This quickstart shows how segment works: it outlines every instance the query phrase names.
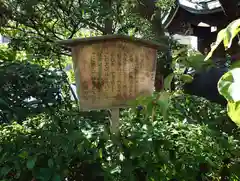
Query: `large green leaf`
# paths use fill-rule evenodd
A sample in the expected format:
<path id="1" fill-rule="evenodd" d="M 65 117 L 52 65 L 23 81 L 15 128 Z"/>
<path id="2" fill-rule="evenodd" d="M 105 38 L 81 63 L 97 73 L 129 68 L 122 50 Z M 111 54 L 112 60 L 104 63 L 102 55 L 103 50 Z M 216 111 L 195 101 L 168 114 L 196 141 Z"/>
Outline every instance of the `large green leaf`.
<path id="1" fill-rule="evenodd" d="M 221 95 L 222 95 L 227 99 L 228 103 L 227 109 L 229 117 L 237 124 L 240 125 L 240 68 L 236 68 L 224 74 L 221 78 L 218 83 L 218 89 Z"/>
<path id="2" fill-rule="evenodd" d="M 219 45 L 223 40 L 226 34 L 226 29 L 222 29 L 218 34 L 217 37 L 216 42 L 212 45 L 211 50 L 208 54 L 206 58 L 205 59 L 206 62 L 208 60 L 212 57 L 213 53 Z"/>
<path id="3" fill-rule="evenodd" d="M 174 76 L 174 74 L 172 73 L 168 75 L 164 80 L 164 89 L 167 90 L 171 90 L 171 84 L 173 80 Z"/>
<path id="4" fill-rule="evenodd" d="M 238 102 L 228 102 L 227 111 L 228 109 L 228 114 L 229 116 L 232 120 L 233 121 L 239 126 L 240 126 L 240 101 L 236 101 Z"/>
<path id="5" fill-rule="evenodd" d="M 160 95 L 159 100 L 158 98 L 157 103 L 160 107 L 160 110 L 163 117 L 165 120 L 167 117 L 167 113 L 169 106 L 169 101 L 171 94 L 168 92 L 162 92 Z"/>
<path id="6" fill-rule="evenodd" d="M 218 89 L 221 95 L 223 95 L 228 101 L 235 102 L 240 101 L 240 68 L 236 68 L 224 74 L 221 78 L 218 83 Z"/>
<path id="7" fill-rule="evenodd" d="M 193 77 L 192 76 L 187 74 L 183 74 L 182 76 L 181 74 L 181 79 L 186 83 L 191 83 L 193 81 Z"/>
<path id="8" fill-rule="evenodd" d="M 209 60 L 212 57 L 213 53 L 219 45 L 219 44 L 223 42 L 224 45 L 226 50 L 230 48 L 232 44 L 232 41 L 240 31 L 240 19 L 237 19 L 232 22 L 224 29 L 223 29 L 218 33 L 216 42 L 215 42 L 211 48 L 211 51 L 210 51 L 205 59 L 205 60 Z"/>
<path id="9" fill-rule="evenodd" d="M 201 70 L 204 66 L 209 64 L 211 63 L 210 59 L 209 62 L 203 61 L 205 57 L 204 55 L 199 52 L 195 52 L 191 54 L 190 54 L 189 58 L 188 62 L 189 60 L 189 66 L 192 67 L 197 70 Z"/>
<path id="10" fill-rule="evenodd" d="M 224 39 L 224 45 L 226 49 L 229 49 L 231 47 L 232 41 L 236 36 L 239 33 L 240 29 L 240 19 L 238 19 L 234 21 L 227 26 Z"/>

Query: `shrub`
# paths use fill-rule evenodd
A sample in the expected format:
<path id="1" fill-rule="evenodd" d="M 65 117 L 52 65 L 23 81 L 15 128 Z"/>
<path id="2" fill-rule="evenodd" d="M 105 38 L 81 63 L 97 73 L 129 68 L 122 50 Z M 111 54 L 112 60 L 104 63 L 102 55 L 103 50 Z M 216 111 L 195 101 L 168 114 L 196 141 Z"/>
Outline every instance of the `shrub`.
<path id="1" fill-rule="evenodd" d="M 153 123 L 140 114 L 137 114 L 128 109 L 122 110 L 121 115 L 122 126 L 121 127 L 121 136 L 118 138 L 110 137 L 107 127 L 106 119 L 98 120 L 98 115 L 103 115 L 99 112 L 95 112 L 96 116 L 89 119 L 84 118 L 76 111 L 67 112 L 60 110 L 53 115 L 43 114 L 24 121 L 22 125 L 15 123 L 9 125 L 5 124 L 0 126 L 0 179 L 7 180 L 29 181 L 33 179 L 48 181 L 68 180 L 85 181 L 104 180 L 115 181 L 134 180 L 139 181 L 143 180 L 162 181 L 174 178 L 180 180 L 196 180 L 197 177 L 208 178 L 212 180 L 220 177 L 222 167 L 224 166 L 223 161 L 226 158 L 234 159 L 238 150 L 238 141 L 232 136 L 226 137 L 227 134 L 222 132 L 211 129 L 205 123 L 191 123 L 184 121 L 184 113 L 180 114 L 179 109 L 176 109 L 176 104 L 172 104 L 168 119 L 163 121 L 159 113 L 156 119 Z M 224 115 L 220 111 L 212 109 L 213 111 L 206 115 L 205 120 L 211 114 Z M 193 116 L 196 112 L 192 111 L 191 115 L 190 106 L 186 103 L 189 116 Z M 202 109 L 211 109 L 211 107 L 206 107 L 204 102 L 202 102 Z M 236 168 L 237 164 L 232 164 L 232 168 Z M 231 169 L 233 175 L 238 173 Z M 187 98 L 195 100 L 194 97 Z"/>

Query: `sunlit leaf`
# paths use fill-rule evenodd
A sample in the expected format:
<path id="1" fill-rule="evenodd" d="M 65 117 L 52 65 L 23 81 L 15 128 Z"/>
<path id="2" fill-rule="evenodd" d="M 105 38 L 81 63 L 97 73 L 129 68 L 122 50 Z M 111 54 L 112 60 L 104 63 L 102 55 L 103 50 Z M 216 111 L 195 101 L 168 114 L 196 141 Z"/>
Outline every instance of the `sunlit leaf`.
<path id="1" fill-rule="evenodd" d="M 101 158 L 102 160 L 103 155 L 101 147 L 99 150 L 99 158 Z"/>
<path id="2" fill-rule="evenodd" d="M 229 101 L 233 101 L 235 102 L 240 101 L 240 68 L 236 68 L 224 74 L 221 78 L 218 83 L 218 89 L 221 95 L 222 95 Z"/>
<path id="3" fill-rule="evenodd" d="M 186 83 L 191 83 L 193 81 L 193 77 L 187 74 L 183 74 L 182 76 L 181 74 L 181 79 Z"/>
<path id="4" fill-rule="evenodd" d="M 213 53 L 219 45 L 223 40 L 225 36 L 226 30 L 227 29 L 223 29 L 218 33 L 216 42 L 214 43 L 213 44 L 211 48 L 211 51 L 210 51 L 205 59 L 206 62 L 208 60 L 212 57 Z"/>
<path id="5" fill-rule="evenodd" d="M 228 25 L 226 29 L 224 40 L 224 45 L 226 49 L 229 49 L 231 47 L 233 39 L 234 39 L 239 32 L 240 30 L 240 19 L 236 19 L 238 20 L 235 20 Z"/>
<path id="6" fill-rule="evenodd" d="M 171 84 L 174 77 L 174 74 L 172 73 L 168 75 L 164 80 L 164 89 L 167 90 L 171 90 Z"/>
<path id="7" fill-rule="evenodd" d="M 239 127 L 240 125 L 240 101 L 236 101 L 238 102 L 228 102 L 227 109 L 229 117 L 231 118 L 233 122 L 235 122 Z"/>
<path id="8" fill-rule="evenodd" d="M 20 158 L 26 159 L 28 157 L 28 153 L 26 151 L 24 151 L 22 152 L 18 155 Z"/>
<path id="9" fill-rule="evenodd" d="M 223 41 L 224 46 L 226 50 L 230 48 L 233 40 L 240 31 L 240 19 L 237 19 L 232 22 L 224 29 L 223 29 L 218 33 L 216 42 L 215 42 L 211 48 L 211 51 L 210 51 L 205 59 L 206 60 L 208 60 L 213 54 L 213 53 L 222 41 Z"/>
<path id="10" fill-rule="evenodd" d="M 201 68 L 204 63 L 204 61 L 203 61 L 205 57 L 205 56 L 199 53 L 195 53 L 197 54 L 190 55 L 189 58 L 189 62 L 190 66 L 194 68 L 194 69 L 198 69 Z"/>

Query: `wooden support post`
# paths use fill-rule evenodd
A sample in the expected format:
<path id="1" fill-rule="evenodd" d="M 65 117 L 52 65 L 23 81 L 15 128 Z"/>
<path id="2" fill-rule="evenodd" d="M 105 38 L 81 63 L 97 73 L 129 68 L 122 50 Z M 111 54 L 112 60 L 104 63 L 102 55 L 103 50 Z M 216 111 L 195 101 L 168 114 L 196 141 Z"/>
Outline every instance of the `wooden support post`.
<path id="1" fill-rule="evenodd" d="M 115 108 L 111 110 L 111 114 L 110 125 L 110 129 L 111 133 L 117 136 L 119 133 L 119 128 L 120 124 L 119 119 L 119 112 L 120 114 L 119 108 Z"/>
<path id="2" fill-rule="evenodd" d="M 119 108 L 113 108 L 111 111 L 110 126 L 110 130 L 112 134 L 117 136 L 119 133 L 119 125 L 120 127 L 119 120 Z M 104 34 L 112 34 L 113 32 L 113 21 L 109 16 L 105 21 Z M 108 8 L 109 12 L 111 12 L 112 4 L 112 0 L 105 0 L 105 4 L 104 4 L 106 8 L 107 10 Z"/>

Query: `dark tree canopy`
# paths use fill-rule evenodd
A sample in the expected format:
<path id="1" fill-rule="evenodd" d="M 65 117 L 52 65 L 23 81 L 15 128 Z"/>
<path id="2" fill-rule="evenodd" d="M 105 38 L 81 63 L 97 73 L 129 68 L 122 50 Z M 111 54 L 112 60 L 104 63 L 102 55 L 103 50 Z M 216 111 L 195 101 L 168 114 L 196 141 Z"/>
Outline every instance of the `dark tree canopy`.
<path id="1" fill-rule="evenodd" d="M 63 84 L 65 75 L 62 71 L 51 69 L 44 68 L 39 65 L 35 64 L 27 63 L 27 60 L 25 58 L 21 59 L 13 52 L 9 50 L 7 51 L 2 47 L 3 50 L 0 50 L 0 78 L 1 76 L 0 85 L 1 89 L 0 90 L 0 123 L 5 122 L 9 122 L 13 120 L 22 121 L 27 117 L 33 115 L 45 112 L 52 107 L 60 107 L 62 100 L 61 89 L 64 88 Z"/>
<path id="2" fill-rule="evenodd" d="M 168 45 L 167 39 L 164 34 L 164 30 L 161 23 L 161 12 L 165 9 L 167 9 L 176 2 L 172 0 L 161 0 L 157 1 L 147 0 L 135 0 L 131 1 L 123 0 L 63 0 L 26 0 L 22 1 L 16 0 L 3 0 L 0 5 L 1 14 L 0 12 L 1 23 L 0 34 L 11 38 L 10 47 L 16 50 L 23 50 L 39 61 L 43 62 L 44 65 L 62 66 L 69 58 L 70 50 L 61 46 L 56 42 L 60 40 L 93 35 L 101 35 L 110 33 L 119 34 L 129 34 L 137 36 L 142 36 L 147 39 L 158 41 Z M 170 73 L 170 66 L 171 56 L 167 56 L 159 59 L 157 68 L 156 85 L 159 85 L 160 79 L 159 73 L 166 75 Z M 191 92 L 191 94 L 196 94 L 196 92 Z M 155 90 L 159 90 L 158 86 Z M 209 98 L 208 95 L 204 97 Z"/>
<path id="3" fill-rule="evenodd" d="M 60 51 L 60 47 L 56 43 L 57 40 L 68 39 L 84 36 L 88 30 L 95 35 L 108 34 L 106 25 L 112 27 L 111 33 L 128 34 L 130 31 L 134 33 L 139 32 L 140 34 L 149 38 L 153 38 L 155 34 L 163 35 L 163 31 L 161 27 L 161 20 L 154 2 L 149 0 L 133 1 L 118 0 L 112 1 L 105 0 L 89 1 L 65 0 L 67 1 L 45 0 L 26 0 L 22 1 L 14 0 L 4 0 L 0 6 L 2 10 L 1 15 L 2 25 L 0 33 L 9 37 L 12 39 L 11 46 L 17 49 L 23 49 L 28 51 L 39 57 L 47 57 L 53 55 L 68 54 L 68 51 Z M 111 4 L 111 8 L 109 8 L 109 3 Z"/>

